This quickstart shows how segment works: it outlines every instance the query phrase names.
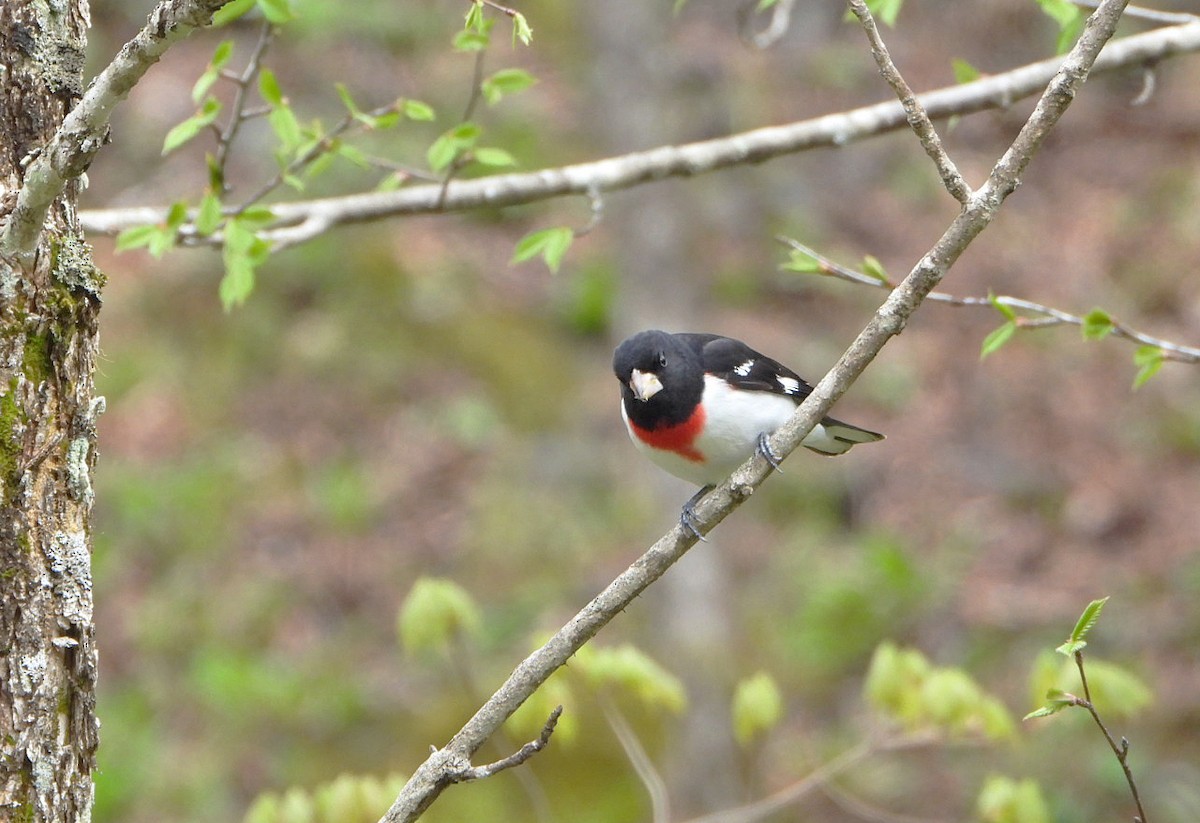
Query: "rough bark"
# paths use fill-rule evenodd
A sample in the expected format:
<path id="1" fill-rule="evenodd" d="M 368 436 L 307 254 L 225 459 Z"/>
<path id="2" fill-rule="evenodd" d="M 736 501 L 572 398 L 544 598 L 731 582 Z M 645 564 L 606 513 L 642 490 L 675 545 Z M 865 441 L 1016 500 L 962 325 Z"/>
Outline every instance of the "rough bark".
<path id="1" fill-rule="evenodd" d="M 98 345 L 97 319 L 102 278 L 92 264 L 90 250 L 79 234 L 75 211 L 78 183 L 72 180 L 50 206 L 37 245 L 31 253 L 0 258 L 0 820 L 68 822 L 90 819 L 93 794 L 92 774 L 99 726 L 95 713 L 96 654 L 92 611 L 90 512 L 92 505 L 91 471 L 95 461 L 94 422 L 103 400 L 95 397 L 92 375 Z M 8 220 L 32 158 L 52 137 L 81 94 L 88 7 L 86 0 L 6 0 L 0 4 L 0 224 Z"/>

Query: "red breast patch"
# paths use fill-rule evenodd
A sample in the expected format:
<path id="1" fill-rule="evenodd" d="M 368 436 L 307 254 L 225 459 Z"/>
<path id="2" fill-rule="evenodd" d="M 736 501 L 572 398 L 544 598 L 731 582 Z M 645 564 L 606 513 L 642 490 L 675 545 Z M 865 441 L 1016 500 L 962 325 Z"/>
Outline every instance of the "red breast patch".
<path id="1" fill-rule="evenodd" d="M 695 439 L 704 427 L 706 417 L 703 407 L 698 405 L 692 415 L 682 423 L 649 429 L 644 428 L 630 421 L 630 428 L 639 440 L 656 449 L 672 452 L 688 460 L 695 462 L 703 462 L 704 456 L 694 445 Z"/>

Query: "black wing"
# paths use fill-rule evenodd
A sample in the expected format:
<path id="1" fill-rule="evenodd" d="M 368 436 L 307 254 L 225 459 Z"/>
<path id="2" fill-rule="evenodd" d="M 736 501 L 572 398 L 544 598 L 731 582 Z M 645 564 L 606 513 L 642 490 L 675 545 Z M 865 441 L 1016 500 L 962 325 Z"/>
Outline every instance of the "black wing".
<path id="1" fill-rule="evenodd" d="M 792 370 L 735 339 L 713 335 L 690 334 L 680 336 L 687 338 L 688 345 L 699 350 L 705 372 L 725 380 L 738 389 L 750 391 L 764 391 L 789 397 L 798 403 L 811 393 L 812 387 Z"/>

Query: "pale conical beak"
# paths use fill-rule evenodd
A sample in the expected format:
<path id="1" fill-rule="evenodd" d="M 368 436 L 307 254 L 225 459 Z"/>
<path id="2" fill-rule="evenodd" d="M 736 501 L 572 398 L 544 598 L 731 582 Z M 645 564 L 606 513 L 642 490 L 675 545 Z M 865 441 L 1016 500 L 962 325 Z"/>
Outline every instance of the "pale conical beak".
<path id="1" fill-rule="evenodd" d="M 635 396 L 638 400 L 645 402 L 662 390 L 663 386 L 658 376 L 651 372 L 643 372 L 635 368 L 631 374 L 629 385 Z"/>

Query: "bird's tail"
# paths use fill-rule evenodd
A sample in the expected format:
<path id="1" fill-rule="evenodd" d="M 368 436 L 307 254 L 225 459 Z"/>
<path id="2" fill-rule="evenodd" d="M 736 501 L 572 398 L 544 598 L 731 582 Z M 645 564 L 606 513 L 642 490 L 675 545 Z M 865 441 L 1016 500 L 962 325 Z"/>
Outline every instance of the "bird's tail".
<path id="1" fill-rule="evenodd" d="M 826 418 L 823 422 L 814 428 L 802 445 L 817 453 L 828 456 L 841 455 L 857 444 L 884 440 L 884 435 L 830 418 Z"/>

